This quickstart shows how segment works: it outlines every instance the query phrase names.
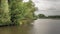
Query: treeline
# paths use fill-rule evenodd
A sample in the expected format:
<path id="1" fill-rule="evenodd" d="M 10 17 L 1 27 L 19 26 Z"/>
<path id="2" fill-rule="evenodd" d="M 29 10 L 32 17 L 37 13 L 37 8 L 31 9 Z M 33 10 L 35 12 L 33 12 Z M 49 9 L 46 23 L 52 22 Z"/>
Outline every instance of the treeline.
<path id="1" fill-rule="evenodd" d="M 40 14 L 36 17 L 41 18 L 60 18 L 60 15 L 56 15 L 50 16 L 45 16 L 44 14 Z"/>
<path id="2" fill-rule="evenodd" d="M 26 24 L 34 20 L 35 19 L 36 19 L 35 15 L 34 14 L 35 8 L 34 3 L 30 0 L 27 2 L 21 2 L 24 0 L 0 0 L 0 24 Z"/>
<path id="3" fill-rule="evenodd" d="M 60 16 L 56 15 L 57 16 L 48 16 L 48 18 L 60 18 Z"/>

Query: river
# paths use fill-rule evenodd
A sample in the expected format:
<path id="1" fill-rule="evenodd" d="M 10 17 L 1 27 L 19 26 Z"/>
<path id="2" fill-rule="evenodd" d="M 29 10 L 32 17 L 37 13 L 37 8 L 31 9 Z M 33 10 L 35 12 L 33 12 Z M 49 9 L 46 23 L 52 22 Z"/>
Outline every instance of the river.
<path id="1" fill-rule="evenodd" d="M 60 34 L 60 19 L 38 19 L 34 21 L 32 25 L 28 25 L 18 26 L 12 26 L 0 27 L 0 34 Z"/>

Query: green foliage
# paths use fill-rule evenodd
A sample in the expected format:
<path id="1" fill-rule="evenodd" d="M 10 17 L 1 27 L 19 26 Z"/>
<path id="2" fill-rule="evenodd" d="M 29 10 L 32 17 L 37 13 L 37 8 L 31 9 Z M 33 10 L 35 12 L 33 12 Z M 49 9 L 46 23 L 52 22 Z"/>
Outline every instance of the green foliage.
<path id="1" fill-rule="evenodd" d="M 54 15 L 56 16 L 48 16 L 48 18 L 60 18 L 60 16 L 58 15 Z"/>
<path id="2" fill-rule="evenodd" d="M 35 8 L 33 2 L 30 0 L 28 1 L 30 2 L 22 2 L 22 0 L 0 0 L 0 24 L 10 24 L 11 22 L 17 24 L 26 24 L 34 20 L 35 19 L 36 19 L 35 15 L 34 14 Z"/>
<path id="3" fill-rule="evenodd" d="M 31 0 L 28 2 L 24 2 L 17 0 L 19 1 L 13 0 L 15 1 L 11 1 L 10 4 L 11 17 L 11 21 L 14 23 L 26 23 L 27 21 L 27 23 L 33 20 L 35 17 L 34 13 L 35 9 L 33 2 Z"/>
<path id="4" fill-rule="evenodd" d="M 9 10 L 8 5 L 9 7 L 8 2 L 8 0 L 1 0 L 0 3 L 1 3 L 0 6 L 0 24 L 10 23 L 10 19 Z"/>
<path id="5" fill-rule="evenodd" d="M 42 18 L 47 17 L 43 14 L 39 14 L 38 17 L 40 18 Z"/>

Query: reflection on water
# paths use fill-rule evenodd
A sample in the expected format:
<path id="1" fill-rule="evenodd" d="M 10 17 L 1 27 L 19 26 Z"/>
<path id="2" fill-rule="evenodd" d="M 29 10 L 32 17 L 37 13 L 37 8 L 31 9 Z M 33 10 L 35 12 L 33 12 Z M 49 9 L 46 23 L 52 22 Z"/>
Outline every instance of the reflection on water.
<path id="1" fill-rule="evenodd" d="M 31 28 L 31 26 L 8 26 L 6 27 L 0 27 L 0 34 L 28 34 L 28 33 Z"/>
<path id="2" fill-rule="evenodd" d="M 18 26 L 10 26 L 4 27 L 0 27 L 0 34 L 60 34 L 60 20 L 59 19 L 55 20 L 57 19 L 53 20 L 55 19 L 38 19 L 37 21 L 36 19 L 32 25 L 28 25 Z"/>

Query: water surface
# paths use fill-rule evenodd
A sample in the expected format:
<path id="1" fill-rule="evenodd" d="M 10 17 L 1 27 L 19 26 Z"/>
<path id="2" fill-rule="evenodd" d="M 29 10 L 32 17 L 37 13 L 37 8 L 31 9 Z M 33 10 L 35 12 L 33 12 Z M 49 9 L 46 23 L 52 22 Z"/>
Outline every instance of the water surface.
<path id="1" fill-rule="evenodd" d="M 28 25 L 18 26 L 12 26 L 0 27 L 0 34 L 60 34 L 60 19 L 37 19 L 37 21 L 36 19 L 32 25 Z"/>

